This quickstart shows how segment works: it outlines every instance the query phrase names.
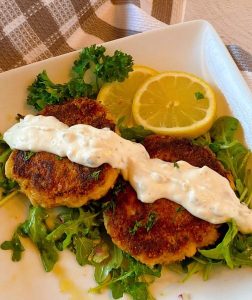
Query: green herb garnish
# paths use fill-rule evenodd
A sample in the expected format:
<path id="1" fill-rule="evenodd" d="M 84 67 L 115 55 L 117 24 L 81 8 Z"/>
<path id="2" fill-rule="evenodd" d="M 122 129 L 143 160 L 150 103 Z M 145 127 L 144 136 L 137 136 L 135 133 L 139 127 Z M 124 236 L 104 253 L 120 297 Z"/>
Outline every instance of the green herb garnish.
<path id="1" fill-rule="evenodd" d="M 156 212 L 150 212 L 148 216 L 148 217 L 145 227 L 148 233 L 151 230 L 155 223 L 157 219 L 157 215 Z"/>
<path id="2" fill-rule="evenodd" d="M 139 220 L 134 223 L 133 228 L 132 226 L 129 230 L 129 232 L 131 235 L 135 235 L 139 228 L 143 227 L 147 229 L 145 230 L 148 232 L 151 230 L 155 223 L 157 219 L 157 215 L 156 212 L 150 212 L 148 216 L 147 220 L 145 223 L 143 220 Z"/>
<path id="3" fill-rule="evenodd" d="M 6 241 L 2 243 L 0 247 L 1 247 L 2 250 L 12 250 L 12 261 L 20 261 L 22 252 L 25 250 L 22 244 L 16 231 L 15 231 L 11 240 L 10 241 Z"/>
<path id="4" fill-rule="evenodd" d="M 32 151 L 25 151 L 24 154 L 24 160 L 27 161 L 36 153 Z"/>
<path id="5" fill-rule="evenodd" d="M 180 206 L 176 208 L 176 211 L 177 213 L 185 210 L 185 208 L 181 206 Z"/>
<path id="6" fill-rule="evenodd" d="M 112 191 L 112 193 L 116 196 L 120 193 L 125 191 L 126 185 L 125 181 L 120 179 L 119 179 L 114 187 Z"/>
<path id="7" fill-rule="evenodd" d="M 101 87 L 105 82 L 122 81 L 127 77 L 129 72 L 132 71 L 133 61 L 132 57 L 118 50 L 111 56 L 105 54 L 105 47 L 93 45 L 92 46 L 85 48 L 80 52 L 79 57 L 74 63 L 70 73 L 70 80 L 64 84 L 56 84 L 51 81 L 45 71 L 39 74 L 34 82 L 28 89 L 27 103 L 38 110 L 42 110 L 47 105 L 58 104 L 70 99 L 81 97 L 95 98 L 97 95 Z M 87 80 L 85 75 L 89 73 L 89 80 Z"/>
<path id="8" fill-rule="evenodd" d="M 134 225 L 132 226 L 134 227 L 129 228 L 129 232 L 131 235 L 135 235 L 139 228 L 143 227 L 144 225 L 142 221 L 135 221 Z"/>
<path id="9" fill-rule="evenodd" d="M 18 184 L 14 181 L 10 179 L 8 179 L 5 175 L 5 165 L 12 151 L 8 145 L 7 145 L 3 139 L 3 137 L 0 133 L 0 187 L 2 191 L 2 197 L 0 197 L 0 204 L 5 202 L 5 197 L 12 196 L 10 195 L 19 189 Z"/>
<path id="10" fill-rule="evenodd" d="M 148 136 L 154 134 L 152 131 L 148 130 L 146 130 L 143 126 L 139 125 L 131 127 L 128 127 L 123 125 L 125 118 L 126 117 L 122 117 L 118 120 L 117 125 L 117 126 L 119 130 L 122 137 L 128 140 L 134 141 L 137 142 L 141 142 Z"/>
<path id="11" fill-rule="evenodd" d="M 203 94 L 200 92 L 195 92 L 194 97 L 195 95 L 196 100 L 200 100 L 205 98 Z"/>
<path id="12" fill-rule="evenodd" d="M 98 171 L 95 171 L 91 173 L 88 175 L 88 179 L 95 179 L 93 180 L 98 181 L 100 173 L 101 173 L 101 170 L 96 170 Z"/>
<path id="13" fill-rule="evenodd" d="M 175 168 L 179 168 L 179 164 L 176 162 L 173 163 L 173 164 Z"/>

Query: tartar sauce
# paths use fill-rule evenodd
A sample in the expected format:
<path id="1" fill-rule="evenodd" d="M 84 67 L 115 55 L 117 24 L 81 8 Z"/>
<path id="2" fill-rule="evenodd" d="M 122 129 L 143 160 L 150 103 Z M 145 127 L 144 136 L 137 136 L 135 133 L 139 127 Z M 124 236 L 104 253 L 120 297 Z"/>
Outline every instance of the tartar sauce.
<path id="1" fill-rule="evenodd" d="M 27 115 L 25 118 L 4 133 L 4 139 L 11 148 L 26 151 L 46 151 L 69 159 L 73 162 L 90 167 L 97 167 L 105 163 L 109 164 L 114 168 L 120 169 L 122 176 L 132 185 L 136 192 L 139 200 L 146 203 L 151 203 L 160 198 L 167 198 L 183 206 L 193 215 L 214 224 L 219 224 L 234 219 L 240 231 L 244 233 L 252 233 L 252 210 L 240 202 L 231 187 L 228 180 L 206 166 L 199 168 L 193 166 L 184 161 L 179 161 L 175 164 L 156 159 L 151 159 L 143 145 L 126 140 L 107 128 L 99 129 L 83 124 L 69 127 L 53 117 Z"/>

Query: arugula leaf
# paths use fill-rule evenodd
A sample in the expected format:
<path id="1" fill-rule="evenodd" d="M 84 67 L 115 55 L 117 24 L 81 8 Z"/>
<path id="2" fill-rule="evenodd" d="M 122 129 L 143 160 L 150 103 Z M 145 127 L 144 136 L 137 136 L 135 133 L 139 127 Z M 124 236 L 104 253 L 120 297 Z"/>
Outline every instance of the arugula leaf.
<path id="1" fill-rule="evenodd" d="M 25 250 L 20 240 L 17 232 L 15 231 L 11 240 L 10 241 L 6 241 L 1 244 L 1 249 L 6 250 L 11 250 L 13 251 L 12 256 L 12 261 L 20 261 L 22 252 Z"/>
<path id="2" fill-rule="evenodd" d="M 225 260 L 226 263 L 229 268 L 233 269 L 234 267 L 234 263 L 233 263 L 231 251 L 232 243 L 234 239 L 238 232 L 238 229 L 236 223 L 232 220 L 228 225 L 229 228 L 227 232 L 222 241 L 215 248 L 207 250 L 199 250 L 199 253 L 208 258 L 214 259 L 217 260 Z"/>
<path id="3" fill-rule="evenodd" d="M 127 290 L 127 292 L 131 295 L 134 300 L 139 300 L 148 299 L 148 291 L 146 283 L 142 282 L 136 282 L 131 285 L 128 285 Z"/>
<path id="4" fill-rule="evenodd" d="M 153 299 L 148 289 L 149 282 L 148 277 L 160 277 L 161 271 L 161 266 L 150 268 L 134 259 L 125 253 L 112 243 L 111 239 L 106 233 L 102 216 L 104 208 L 102 204 L 94 202 L 83 208 L 62 208 L 59 214 L 54 219 L 54 226 L 48 224 L 47 220 L 52 213 L 40 207 L 30 207 L 28 219 L 22 224 L 18 228 L 12 241 L 3 242 L 3 248 L 13 249 L 15 254 L 13 259 L 17 260 L 21 258 L 22 245 L 19 244 L 18 234 L 30 238 L 38 249 L 45 269 L 47 271 L 51 271 L 58 258 L 58 251 L 67 247 L 75 254 L 77 262 L 81 265 L 89 264 L 95 266 L 95 280 L 99 285 L 90 291 L 97 292 L 106 287 L 110 288 L 114 298 L 119 298 L 125 293 L 130 294 L 135 300 L 142 299 Z M 154 217 L 151 213 L 149 217 L 150 221 L 149 227 L 154 221 Z"/>
<path id="5" fill-rule="evenodd" d="M 74 63 L 70 73 L 70 80 L 64 84 L 56 84 L 51 81 L 45 71 L 39 74 L 34 82 L 28 89 L 27 103 L 38 110 L 42 110 L 47 105 L 58 104 L 72 98 L 84 97 L 95 98 L 97 95 L 101 87 L 105 82 L 118 81 L 122 81 L 127 77 L 129 72 L 132 71 L 133 61 L 132 57 L 118 50 L 111 56 L 105 54 L 106 49 L 102 46 L 91 45 L 93 46 L 85 48 L 80 52 L 79 57 Z M 87 81 L 86 74 L 90 75 L 89 81 Z"/>
<path id="6" fill-rule="evenodd" d="M 123 123 L 125 119 L 125 117 L 122 117 L 118 120 L 117 125 L 117 126 L 120 132 L 120 135 L 125 139 L 137 142 L 141 142 L 148 136 L 154 134 L 152 131 L 144 129 L 144 127 L 140 125 L 135 126 L 131 127 L 127 127 L 123 125 Z"/>
<path id="7" fill-rule="evenodd" d="M 28 219 L 24 223 L 20 225 L 19 230 L 20 234 L 29 237 L 37 247 L 40 253 L 41 258 L 44 267 L 47 272 L 51 271 L 54 265 L 58 259 L 58 254 L 57 249 L 54 243 L 46 239 L 48 229 L 45 223 L 45 221 L 48 215 L 45 209 L 41 207 L 30 207 Z"/>
<path id="8" fill-rule="evenodd" d="M 252 196 L 252 190 L 251 175 L 247 169 L 247 165 L 251 152 L 244 146 L 240 142 L 235 139 L 235 134 L 239 127 L 239 122 L 236 118 L 225 116 L 227 117 L 222 117 L 217 120 L 210 131 L 210 134 L 213 141 L 209 146 L 216 153 L 217 159 L 221 161 L 226 169 L 230 170 L 234 178 L 236 189 L 241 200 L 247 204 L 249 204 Z"/>
<path id="9" fill-rule="evenodd" d="M 188 262 L 186 269 L 187 274 L 183 281 L 184 281 L 191 277 L 195 273 L 202 271 L 204 280 L 208 279 L 210 273 L 215 265 L 225 264 L 230 268 L 245 266 L 252 266 L 252 235 L 245 235 L 238 232 L 237 227 L 233 219 L 232 222 L 228 223 L 229 228 L 224 237 L 222 241 L 215 248 L 207 250 L 199 250 L 197 254 Z"/>
<path id="10" fill-rule="evenodd" d="M 94 241 L 83 236 L 84 237 L 75 236 L 74 239 L 74 246 L 76 250 L 76 259 L 78 263 L 82 266 L 88 264 L 89 262 L 88 258 L 92 251 L 94 247 Z"/>
<path id="11" fill-rule="evenodd" d="M 80 231 L 84 235 L 88 234 L 92 226 L 96 226 L 97 224 L 95 219 L 97 215 L 90 212 L 85 212 L 82 208 L 78 209 L 79 213 L 78 217 L 76 217 L 73 219 L 68 220 L 54 229 L 53 231 L 48 234 L 46 238 L 48 241 L 52 241 L 54 242 L 60 240 L 61 242 L 60 246 L 61 250 L 66 249 L 71 243 L 74 236 L 79 234 Z"/>
<path id="12" fill-rule="evenodd" d="M 225 168 L 231 172 L 234 178 L 234 182 L 236 187 L 236 191 L 241 201 L 248 205 L 249 205 L 252 199 L 252 187 L 251 170 L 247 169 L 248 162 L 251 156 L 251 151 L 239 142 L 236 138 L 236 133 L 239 129 L 240 125 L 238 120 L 233 117 L 227 116 L 223 116 L 216 120 L 211 129 L 210 132 L 200 137 L 193 141 L 193 143 L 203 146 L 208 146 L 216 155 L 218 160 L 221 161 Z"/>
<path id="13" fill-rule="evenodd" d="M 44 223 L 44 222 L 48 215 L 45 209 L 41 207 L 35 207 L 31 206 L 29 210 L 29 214 L 28 218 L 19 228 L 24 235 L 29 235 L 29 236 L 35 244 L 39 243 L 47 234 L 47 229 Z"/>
<path id="14" fill-rule="evenodd" d="M 217 158 L 221 161 L 225 168 L 231 172 L 233 176 L 237 194 L 242 202 L 248 205 L 251 203 L 252 195 L 252 188 L 251 171 L 247 167 L 248 162 L 251 152 L 236 139 L 236 133 L 239 128 L 239 121 L 232 117 L 226 116 L 217 119 L 210 131 L 202 136 L 193 141 L 193 143 L 202 146 L 208 146 L 216 154 Z M 203 271 L 203 278 L 207 279 L 214 265 L 219 264 L 224 264 L 231 268 L 247 265 L 252 266 L 252 235 L 244 235 L 238 232 L 237 227 L 234 221 L 228 224 L 229 228 L 222 241 L 215 248 L 206 250 L 200 250 L 192 259 L 188 266 L 188 273 L 185 279 L 189 278 L 193 274 L 199 271 Z"/>
<path id="15" fill-rule="evenodd" d="M 116 281 L 116 282 L 111 283 L 109 286 L 112 292 L 112 295 L 114 299 L 117 299 L 122 298 L 125 290 L 125 288 L 124 284 L 120 281 Z"/>
<path id="16" fill-rule="evenodd" d="M 106 259 L 110 257 L 110 248 L 114 246 L 109 242 L 105 242 L 104 240 L 101 240 L 99 244 L 93 248 L 92 252 L 90 256 L 90 261 L 94 264 L 100 264 L 100 263 L 105 261 Z"/>
<path id="17" fill-rule="evenodd" d="M 109 260 L 104 261 L 102 267 L 96 265 L 96 281 L 101 284 L 97 287 L 90 290 L 93 292 L 99 292 L 103 288 L 109 286 L 115 299 L 122 297 L 124 293 L 128 293 L 132 296 L 133 300 L 152 299 L 154 298 L 151 295 L 148 290 L 148 281 L 146 276 L 157 277 L 161 277 L 161 266 L 155 266 L 154 268 L 150 268 L 136 260 L 127 254 L 123 252 L 117 248 L 116 252 L 112 252 Z M 115 245 L 112 247 L 116 247 Z"/>
<path id="18" fill-rule="evenodd" d="M 187 280 L 193 275 L 201 271 L 203 271 L 204 267 L 204 263 L 203 263 L 196 261 L 192 261 L 187 267 L 186 275 L 183 279 L 182 282 L 185 282 Z"/>
<path id="19" fill-rule="evenodd" d="M 147 276 L 156 277 L 161 277 L 161 266 L 155 266 L 154 268 L 150 268 L 124 253 L 124 264 L 127 266 L 122 268 L 124 269 L 121 271 L 122 275 L 116 279 L 114 279 L 114 282 L 119 281 L 123 284 L 124 288 L 124 292 L 130 294 L 134 300 L 153 299 L 153 298 L 148 290 L 148 283 Z"/>
<path id="20" fill-rule="evenodd" d="M 192 140 L 192 144 L 204 147 L 206 146 L 210 146 L 209 145 L 211 142 L 211 137 L 209 132 L 208 132 L 204 134 L 195 139 Z"/>
<path id="21" fill-rule="evenodd" d="M 3 139 L 3 137 L 0 133 L 0 187 L 2 191 L 2 196 L 5 197 L 8 195 L 10 195 L 13 191 L 18 190 L 18 185 L 15 181 L 8 179 L 5 175 L 5 165 L 8 158 L 12 151 L 10 148 Z M 2 197 L 1 202 L 5 200 Z M 1 199 L 1 195 L 0 193 L 0 197 Z"/>
<path id="22" fill-rule="evenodd" d="M 234 263 L 236 267 L 240 267 L 244 265 L 248 266 L 252 266 L 252 235 L 244 235 L 240 233 L 238 233 L 233 242 L 232 253 L 232 258 Z"/>
<path id="23" fill-rule="evenodd" d="M 219 142 L 221 144 L 226 144 L 231 143 L 234 139 L 234 137 L 239 125 L 239 121 L 235 118 L 230 116 L 225 116 L 218 118 L 213 125 L 210 131 L 210 134 L 212 138 L 213 138 L 215 142 Z"/>
<path id="24" fill-rule="evenodd" d="M 118 269 L 121 266 L 123 258 L 122 251 L 115 245 L 111 245 L 110 255 L 108 259 L 107 258 L 104 262 L 98 263 L 100 264 L 95 265 L 95 271 L 94 276 L 97 283 L 102 284 L 108 279 L 108 276 L 110 276 L 110 272 L 114 269 Z"/>
<path id="25" fill-rule="evenodd" d="M 239 121 L 232 117 L 226 116 L 218 119 L 214 124 L 210 131 L 210 134 L 213 141 L 209 146 L 217 154 L 217 158 L 223 163 L 226 168 L 231 171 L 235 179 L 240 178 L 244 178 L 245 168 L 247 160 L 248 160 L 249 152 L 244 146 L 235 139 L 235 134 L 238 129 L 239 125 Z"/>

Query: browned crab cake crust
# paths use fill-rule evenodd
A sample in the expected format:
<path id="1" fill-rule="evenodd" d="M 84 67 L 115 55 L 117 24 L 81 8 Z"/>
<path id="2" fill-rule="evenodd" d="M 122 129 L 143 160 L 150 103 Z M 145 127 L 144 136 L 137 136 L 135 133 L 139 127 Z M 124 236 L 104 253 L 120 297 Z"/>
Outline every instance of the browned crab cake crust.
<path id="1" fill-rule="evenodd" d="M 129 184 L 125 183 L 124 190 L 118 193 L 115 202 L 114 208 L 106 210 L 104 214 L 105 226 L 114 243 L 120 248 L 138 260 L 150 266 L 157 264 L 167 264 L 181 260 L 187 257 L 193 256 L 198 248 L 214 243 L 218 237 L 218 233 L 215 226 L 193 216 L 177 204 L 167 199 L 160 199 L 151 204 L 145 204 L 138 200 L 135 192 Z M 153 225 L 147 232 L 147 224 L 151 216 L 154 216 Z M 134 227 L 137 221 L 141 223 L 140 227 L 134 232 Z"/>
<path id="2" fill-rule="evenodd" d="M 131 186 L 127 183 L 123 182 L 124 187 L 112 195 L 115 202 L 114 206 L 104 212 L 105 226 L 114 243 L 120 248 L 134 257 L 138 260 L 150 266 L 157 264 L 168 264 L 173 262 L 180 261 L 195 254 L 197 249 L 213 244 L 217 239 L 219 234 L 216 226 L 193 216 L 179 205 L 167 199 L 160 199 L 150 204 L 143 203 L 137 199 L 137 195 Z M 144 145 L 152 158 L 157 158 L 167 161 L 172 161 L 183 160 L 195 166 L 200 167 L 205 165 L 215 170 L 223 176 L 227 177 L 227 173 L 222 166 L 217 160 L 210 150 L 192 144 L 189 140 L 163 136 L 150 136 L 144 140 Z M 153 227 L 147 225 L 152 218 Z M 140 224 L 137 230 L 136 222 Z"/>
<path id="3" fill-rule="evenodd" d="M 144 141 L 144 145 L 149 154 L 151 158 L 159 158 L 165 161 L 171 162 L 175 162 L 181 160 L 186 161 L 194 166 L 200 167 L 207 166 L 226 178 L 229 174 L 223 167 L 222 165 L 216 158 L 212 151 L 207 148 L 198 145 L 194 145 L 189 139 L 183 138 L 178 138 L 167 136 L 161 136 L 153 135 L 148 137 Z"/>
<path id="4" fill-rule="evenodd" d="M 114 169 L 109 164 L 104 164 L 97 168 L 89 168 L 72 162 L 66 158 L 60 158 L 53 154 L 45 152 L 40 152 L 33 155 L 28 159 L 23 151 L 14 150 L 10 156 L 6 164 L 6 176 L 18 182 L 20 186 L 21 191 L 25 193 L 33 204 L 45 207 L 54 207 L 64 205 L 70 207 L 79 207 L 85 204 L 90 200 L 97 200 L 104 196 L 114 184 L 119 174 L 118 170 Z M 59 105 L 55 105 L 47 106 L 40 114 L 47 116 L 54 116 L 59 120 L 69 126 L 77 124 L 87 124 L 97 128 L 110 127 L 113 131 L 116 125 L 109 119 L 103 106 L 94 100 L 86 99 L 78 99 Z"/>

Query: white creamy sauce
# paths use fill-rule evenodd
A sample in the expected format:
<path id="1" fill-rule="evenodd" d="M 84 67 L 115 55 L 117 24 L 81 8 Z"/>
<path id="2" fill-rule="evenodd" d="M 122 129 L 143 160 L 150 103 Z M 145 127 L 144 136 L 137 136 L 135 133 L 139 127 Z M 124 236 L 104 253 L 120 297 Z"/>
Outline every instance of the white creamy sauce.
<path id="1" fill-rule="evenodd" d="M 114 168 L 120 169 L 121 173 L 125 180 L 129 181 L 135 190 L 140 201 L 147 203 L 151 203 L 160 198 L 167 198 L 183 206 L 193 215 L 214 224 L 219 224 L 234 219 L 242 233 L 252 233 L 252 211 L 245 205 L 241 203 L 230 186 L 229 181 L 208 167 L 197 168 L 183 161 L 179 161 L 175 164 L 156 159 L 150 159 L 149 155 L 143 145 L 126 140 L 107 128 L 97 129 L 91 126 L 82 124 L 69 127 L 53 117 L 27 115 L 25 118 L 4 133 L 4 139 L 12 149 L 37 152 L 46 151 L 69 159 L 73 162 L 90 167 L 97 167 L 107 162 Z"/>

